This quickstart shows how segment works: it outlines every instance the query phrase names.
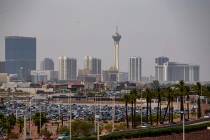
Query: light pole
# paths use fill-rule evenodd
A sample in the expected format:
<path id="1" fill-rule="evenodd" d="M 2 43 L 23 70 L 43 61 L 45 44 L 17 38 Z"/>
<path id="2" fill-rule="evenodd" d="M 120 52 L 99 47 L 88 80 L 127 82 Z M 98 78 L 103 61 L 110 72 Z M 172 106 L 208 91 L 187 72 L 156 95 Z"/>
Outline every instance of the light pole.
<path id="1" fill-rule="evenodd" d="M 70 131 L 69 134 L 70 140 L 71 140 L 71 127 L 72 117 L 71 113 L 72 115 L 71 102 L 71 92 L 70 95 L 70 124 L 69 128 L 70 126 L 69 131 Z"/>
<path id="2" fill-rule="evenodd" d="M 41 133 L 41 105 L 40 107 L 40 135 Z"/>
<path id="3" fill-rule="evenodd" d="M 183 123 L 182 121 L 183 125 L 183 140 L 185 140 L 185 115 L 184 111 L 181 111 L 181 113 L 183 116 Z"/>
<path id="4" fill-rule="evenodd" d="M 112 133 L 114 131 L 115 123 L 115 94 L 113 97 L 114 104 L 113 107 L 113 112 L 112 125 Z"/>
<path id="5" fill-rule="evenodd" d="M 97 132 L 97 128 L 96 115 L 96 102 L 97 104 L 96 100 L 96 96 L 94 96 L 94 122 L 95 132 Z"/>
<path id="6" fill-rule="evenodd" d="M 31 132 L 32 134 L 31 129 L 31 118 L 32 120 L 31 115 L 31 96 L 30 99 L 30 118 L 29 122 L 30 120 L 29 124 L 30 134 L 30 139 L 31 137 Z"/>
<path id="7" fill-rule="evenodd" d="M 25 140 L 26 138 L 26 116 L 24 114 L 24 126 L 23 139 Z"/>
<path id="8" fill-rule="evenodd" d="M 142 125 L 142 91 L 139 92 L 141 92 L 141 96 L 140 100 L 141 104 L 141 127 Z"/>
<path id="9" fill-rule="evenodd" d="M 101 98 L 100 97 L 102 96 L 98 97 L 100 98 L 99 101 L 99 115 L 97 116 L 98 120 L 97 133 L 97 140 L 100 140 L 100 126 L 99 128 L 100 123 L 101 111 Z"/>

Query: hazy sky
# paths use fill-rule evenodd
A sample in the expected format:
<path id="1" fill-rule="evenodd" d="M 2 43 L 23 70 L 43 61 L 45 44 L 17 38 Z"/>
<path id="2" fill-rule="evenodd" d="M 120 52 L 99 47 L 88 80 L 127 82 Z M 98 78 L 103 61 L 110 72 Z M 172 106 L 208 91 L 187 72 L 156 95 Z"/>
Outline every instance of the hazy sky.
<path id="1" fill-rule="evenodd" d="M 108 69 L 113 63 L 114 57 L 113 41 L 111 37 L 115 30 L 117 24 L 119 28 L 119 31 L 122 36 L 120 44 L 120 67 L 121 71 L 128 71 L 128 56 L 138 56 L 142 57 L 143 65 L 143 75 L 154 75 L 154 58 L 160 56 L 168 56 L 173 61 L 196 64 L 200 65 L 201 76 L 201 80 L 210 80 L 210 0 L 0 0 L 0 59 L 4 59 L 4 37 L 9 35 L 28 36 L 35 36 L 37 39 L 37 54 L 38 62 L 37 66 L 39 66 L 39 61 L 45 57 L 50 57 L 54 59 L 56 66 L 58 56 L 64 55 L 77 58 L 79 67 L 83 67 L 83 60 L 85 55 L 89 55 L 98 57 L 102 59 L 103 69 Z"/>

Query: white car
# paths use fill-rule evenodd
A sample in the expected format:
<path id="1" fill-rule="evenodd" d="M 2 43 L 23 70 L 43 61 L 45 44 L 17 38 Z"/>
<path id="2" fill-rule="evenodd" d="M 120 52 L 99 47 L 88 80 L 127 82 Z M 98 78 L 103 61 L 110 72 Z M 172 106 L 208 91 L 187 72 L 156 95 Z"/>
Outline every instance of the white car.
<path id="1" fill-rule="evenodd" d="M 210 118 L 210 116 L 204 116 L 203 118 L 208 119 L 206 118 Z"/>

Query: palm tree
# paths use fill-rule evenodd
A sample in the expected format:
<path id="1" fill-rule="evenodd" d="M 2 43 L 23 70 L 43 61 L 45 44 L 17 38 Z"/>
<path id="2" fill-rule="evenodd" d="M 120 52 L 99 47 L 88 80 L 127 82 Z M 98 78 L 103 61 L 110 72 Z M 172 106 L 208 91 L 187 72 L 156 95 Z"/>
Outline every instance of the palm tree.
<path id="1" fill-rule="evenodd" d="M 148 124 L 149 120 L 149 111 L 148 113 L 149 109 L 149 97 L 150 89 L 148 88 L 147 87 L 145 91 L 146 97 L 146 121 Z"/>
<path id="2" fill-rule="evenodd" d="M 48 122 L 47 117 L 46 119 L 46 114 L 45 113 L 41 113 L 40 115 L 40 113 L 36 113 L 32 118 L 34 123 L 37 127 L 37 131 L 39 134 L 40 130 L 44 124 Z M 40 118 L 41 116 L 41 120 Z"/>
<path id="3" fill-rule="evenodd" d="M 136 89 L 134 89 L 133 92 L 134 106 L 134 129 L 136 126 L 136 102 L 138 101 L 135 101 L 139 98 L 138 93 Z"/>
<path id="4" fill-rule="evenodd" d="M 174 113 L 174 109 L 173 102 L 175 97 L 176 100 L 176 91 L 175 93 L 176 90 L 174 86 L 170 87 L 171 89 L 171 94 L 172 92 L 171 96 L 171 100 L 170 111 L 171 111 L 170 114 L 171 118 L 170 116 L 170 122 L 173 123 Z"/>
<path id="5" fill-rule="evenodd" d="M 153 80 L 153 87 L 155 91 L 155 95 L 157 96 L 158 100 L 157 114 L 156 115 L 157 125 L 159 125 L 159 118 L 161 122 L 161 93 L 159 81 L 155 80 L 154 82 Z M 159 117 L 160 115 L 160 119 Z"/>
<path id="6" fill-rule="evenodd" d="M 147 103 L 146 112 L 146 121 L 148 124 L 150 118 L 150 120 L 151 126 L 153 124 L 152 115 L 152 104 L 151 106 L 152 102 L 152 93 L 151 89 L 147 87 L 145 91 L 146 97 L 146 105 Z"/>
<path id="7" fill-rule="evenodd" d="M 125 108 L 126 122 L 127 128 L 129 128 L 129 124 L 128 113 L 128 105 L 129 99 L 129 95 L 125 94 L 123 97 L 123 101 L 125 102 Z"/>
<path id="8" fill-rule="evenodd" d="M 17 123 L 19 127 L 19 133 L 22 133 L 24 122 L 25 121 L 21 118 L 18 118 L 17 121 Z"/>
<path id="9" fill-rule="evenodd" d="M 184 97 L 186 93 L 186 88 L 185 84 L 183 80 L 181 80 L 177 85 L 179 95 L 180 99 L 180 111 L 184 111 Z M 185 113 L 181 113 L 181 122 L 183 120 L 184 114 Z"/>
<path id="10" fill-rule="evenodd" d="M 171 109 L 170 104 L 171 106 L 171 97 L 172 91 L 171 87 L 167 87 L 169 88 L 164 89 L 164 95 L 167 99 L 168 103 L 166 108 L 162 122 L 164 122 L 167 114 L 167 112 L 169 112 L 169 117 L 168 118 L 170 123 L 170 117 Z M 169 110 L 170 111 L 168 111 L 168 110 Z"/>
<path id="11" fill-rule="evenodd" d="M 196 85 L 193 86 L 193 90 L 197 93 L 198 97 L 197 104 L 197 110 L 198 108 L 197 112 L 197 116 L 199 119 L 202 115 L 201 108 L 201 103 L 200 98 L 202 91 L 202 86 L 200 82 L 197 82 Z"/>
<path id="12" fill-rule="evenodd" d="M 137 92 L 137 91 L 138 90 L 134 89 L 130 92 L 129 99 L 130 97 L 131 107 L 131 114 L 132 128 L 134 128 L 136 124 L 136 101 L 138 97 Z"/>
<path id="13" fill-rule="evenodd" d="M 150 107 L 150 124 L 153 125 L 152 111 L 152 93 L 151 91 L 149 95 Z"/>
<path id="14" fill-rule="evenodd" d="M 189 119 L 190 114 L 189 116 L 190 112 L 189 108 L 190 96 L 189 98 L 190 91 L 190 87 L 188 86 L 186 86 L 186 90 L 187 98 L 187 115 L 188 113 L 187 118 L 189 121 L 190 117 Z"/>

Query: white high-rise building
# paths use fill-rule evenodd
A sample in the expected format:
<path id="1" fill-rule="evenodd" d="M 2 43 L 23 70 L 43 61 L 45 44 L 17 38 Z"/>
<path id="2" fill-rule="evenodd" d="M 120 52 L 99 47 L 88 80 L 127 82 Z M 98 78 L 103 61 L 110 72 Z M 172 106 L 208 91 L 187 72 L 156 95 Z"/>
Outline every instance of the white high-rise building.
<path id="1" fill-rule="evenodd" d="M 188 82 L 192 82 L 199 81 L 199 70 L 201 68 L 197 65 L 184 64 L 180 63 L 173 62 L 169 62 L 169 60 L 165 62 L 160 64 L 156 61 L 155 68 L 155 79 L 161 82 L 168 81 L 178 81 L 182 80 Z"/>
<path id="2" fill-rule="evenodd" d="M 65 56 L 61 56 L 60 58 L 59 56 L 59 80 L 76 80 L 77 74 L 77 60 L 73 58 L 69 58 Z"/>
<path id="3" fill-rule="evenodd" d="M 129 81 L 133 81 L 136 82 L 141 81 L 142 71 L 142 62 L 141 57 L 129 57 Z"/>
<path id="4" fill-rule="evenodd" d="M 85 56 L 84 67 L 84 69 L 88 71 L 90 75 L 91 74 L 101 74 L 101 59 L 89 56 Z"/>

